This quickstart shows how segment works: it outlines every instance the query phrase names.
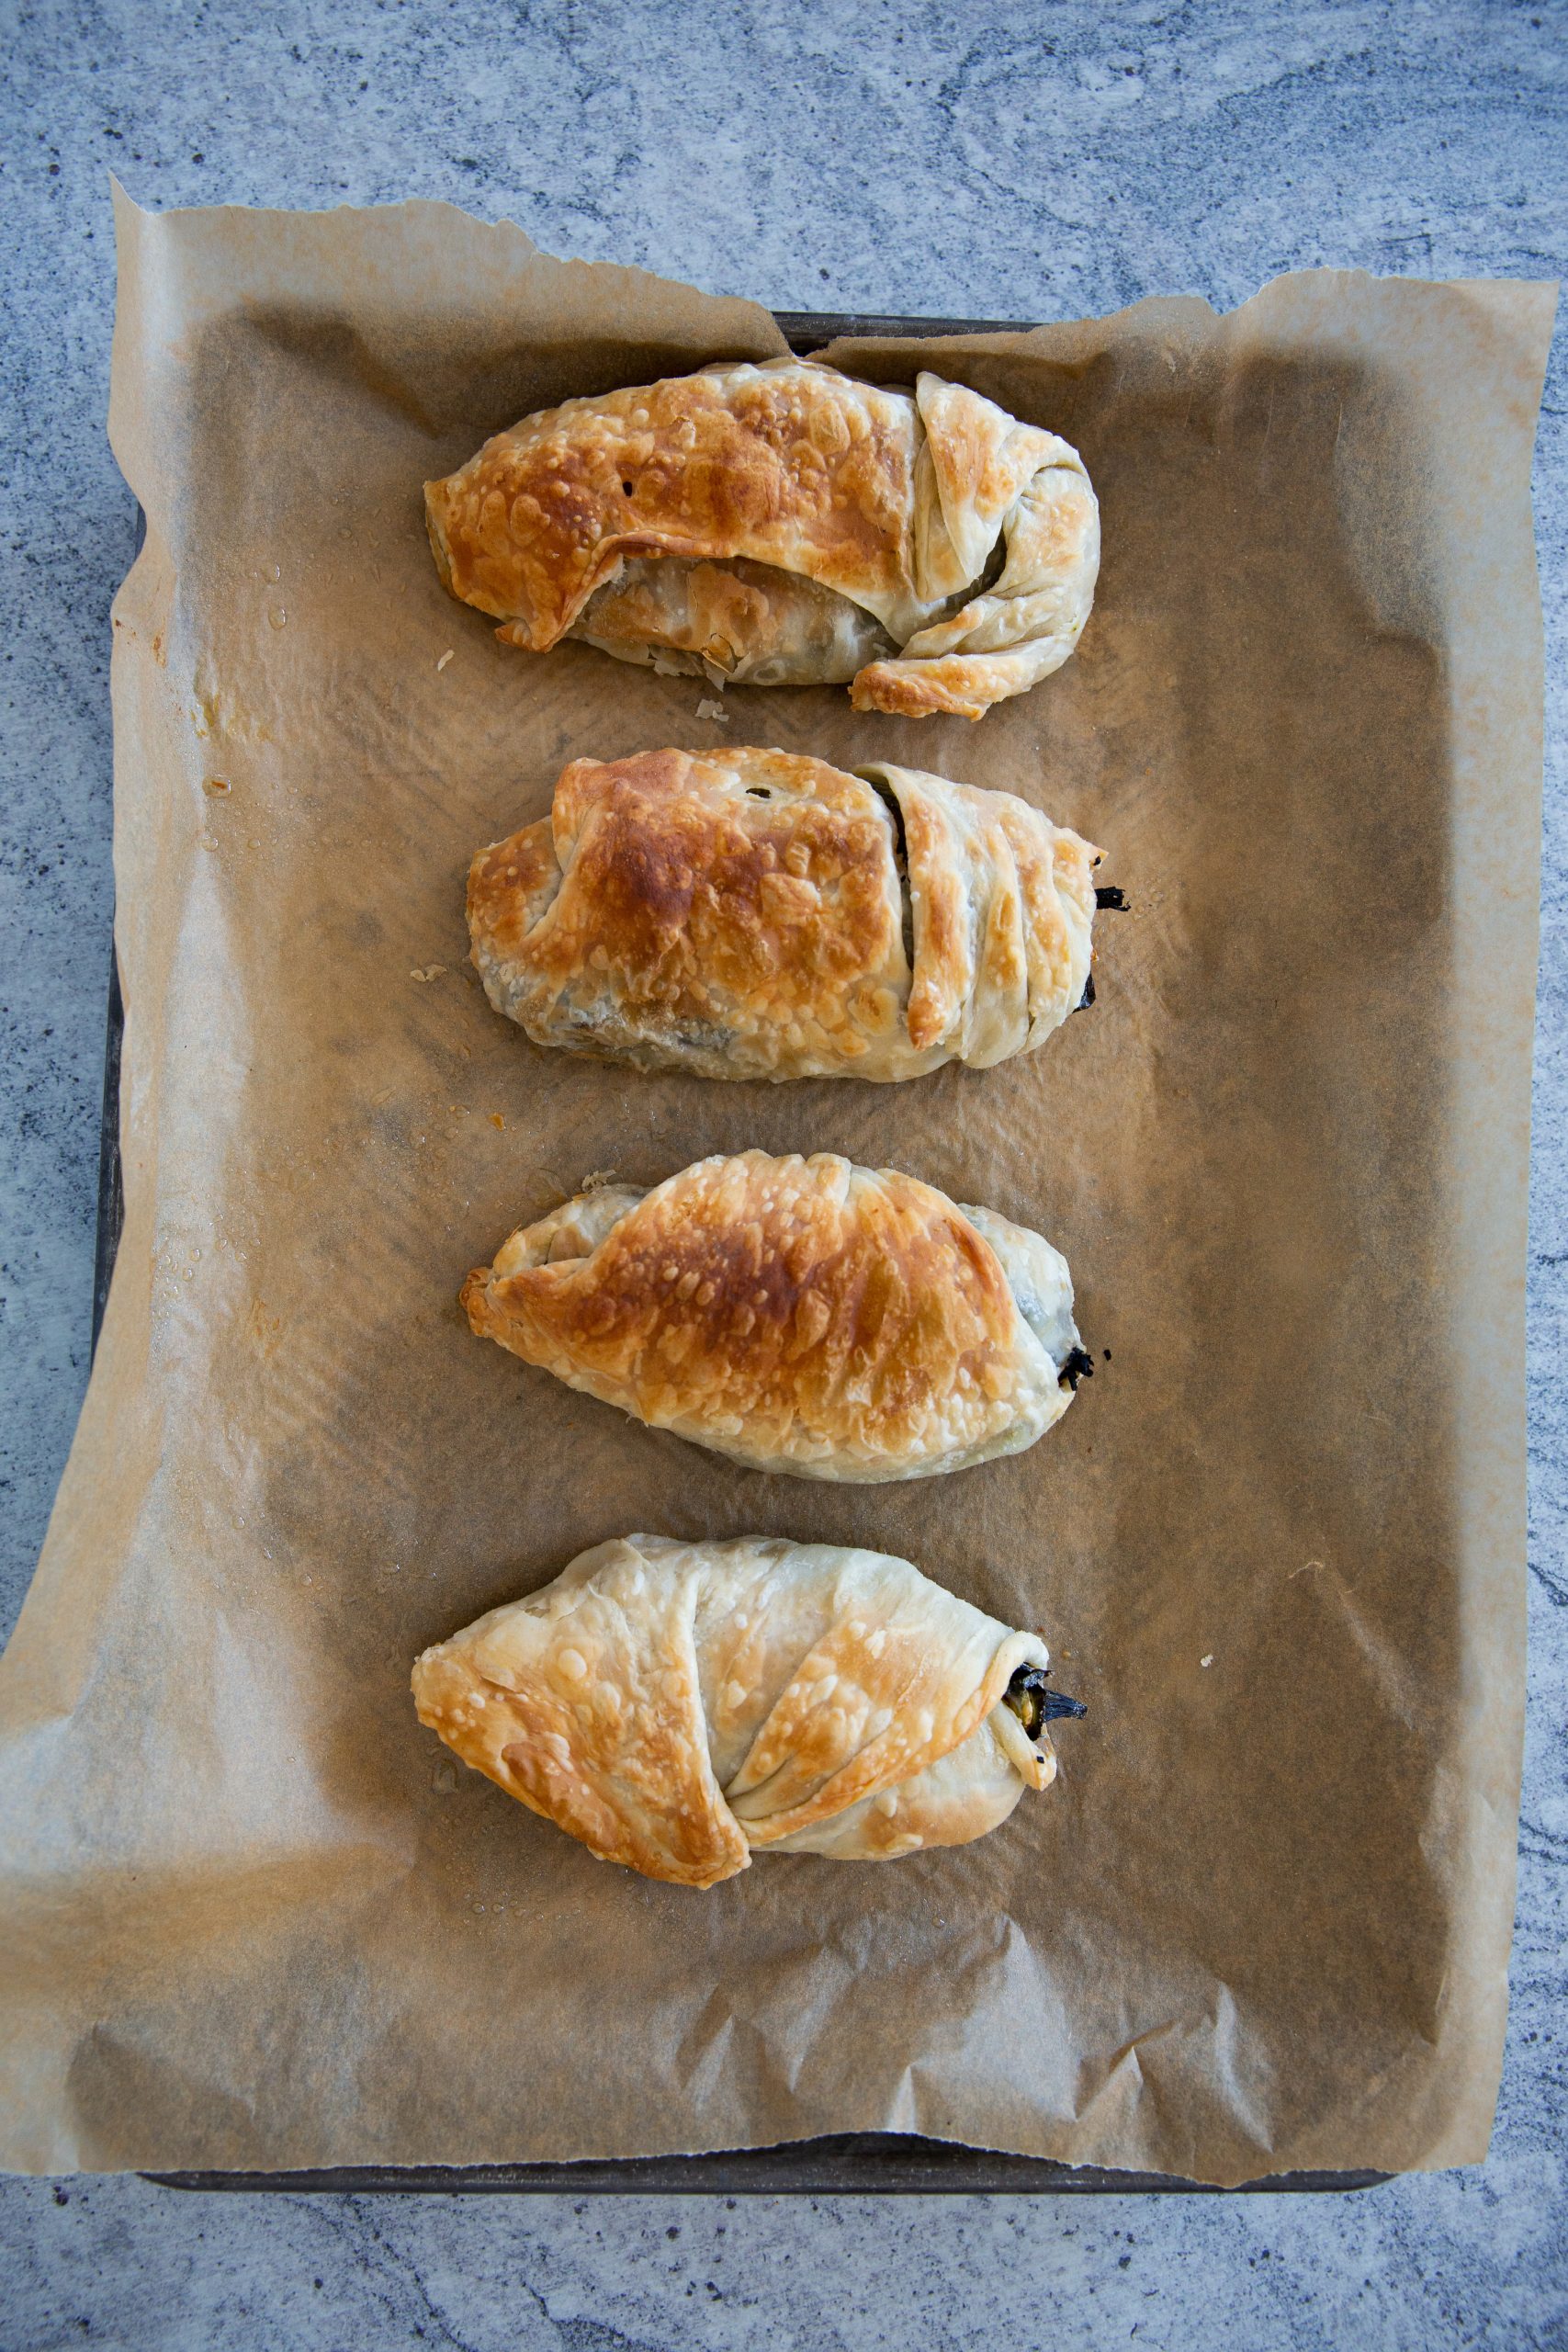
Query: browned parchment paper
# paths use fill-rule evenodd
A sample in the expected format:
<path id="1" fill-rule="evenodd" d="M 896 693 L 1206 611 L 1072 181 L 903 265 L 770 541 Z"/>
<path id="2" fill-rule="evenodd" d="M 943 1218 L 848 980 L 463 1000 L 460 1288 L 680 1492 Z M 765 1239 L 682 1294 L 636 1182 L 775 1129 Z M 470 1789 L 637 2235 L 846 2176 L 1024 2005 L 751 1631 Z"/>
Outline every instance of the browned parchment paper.
<path id="1" fill-rule="evenodd" d="M 101 1351 L 39 1575 L 3 1670 L 4 2161 L 16 2167 L 244 2167 L 563 2157 L 709 2148 L 874 2126 L 1227 2182 L 1289 2166 L 1436 2166 L 1484 2150 L 1504 2023 L 1522 1691 L 1522 1284 L 1539 794 L 1540 638 L 1527 484 L 1551 290 L 1295 276 L 1224 320 L 1193 300 L 918 355 L 1082 447 L 1103 501 L 1106 556 L 1096 614 L 1071 664 L 978 726 L 854 716 L 842 691 L 730 694 L 722 722 L 696 715 L 708 692 L 571 648 L 527 659 L 442 594 L 423 540 L 419 485 L 530 408 L 781 342 L 766 313 L 627 271 L 562 264 L 437 204 L 309 217 L 222 209 L 150 218 L 124 201 L 111 434 L 149 531 L 115 614 L 117 935 L 129 1011 L 123 1115 L 128 1216 Z M 1102 921 L 1099 1002 L 1036 1057 L 890 1089 L 658 1080 L 545 1056 L 490 1012 L 466 964 L 461 884 L 473 848 L 541 812 L 568 758 L 724 739 L 909 762 L 1021 793 L 1101 842 L 1135 911 Z M 761 1530 L 896 1549 L 1004 1619 L 1043 1626 L 1088 1721 L 1063 1727 L 1061 1783 L 982 1844 L 877 1868 L 775 1857 L 707 1895 L 639 1883 L 457 1770 L 414 1719 L 406 1679 L 415 1652 L 605 1536 L 638 1528 L 694 1536 Z M 895 1164 L 1043 1228 L 1070 1256 L 1097 1373 L 1059 1430 L 1025 1455 L 933 1484 L 838 1490 L 744 1472 L 624 1419 L 470 1338 L 454 1302 L 464 1271 L 591 1170 L 653 1181 L 700 1154 L 759 1144 Z M 908 379 L 917 354 L 883 343 L 839 355 L 875 377 Z"/>

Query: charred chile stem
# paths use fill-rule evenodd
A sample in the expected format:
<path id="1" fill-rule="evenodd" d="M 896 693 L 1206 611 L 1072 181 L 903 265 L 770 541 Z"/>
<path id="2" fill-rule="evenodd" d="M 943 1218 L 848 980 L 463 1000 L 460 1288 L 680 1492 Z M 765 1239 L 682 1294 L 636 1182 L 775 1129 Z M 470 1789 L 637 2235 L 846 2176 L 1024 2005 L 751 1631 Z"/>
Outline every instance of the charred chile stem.
<path id="1" fill-rule="evenodd" d="M 1037 1740 L 1045 1724 L 1057 1719 L 1081 1717 L 1087 1713 L 1086 1703 L 1046 1688 L 1046 1669 L 1026 1665 L 1016 1670 L 1010 1682 L 1002 1702 L 1016 1714 L 1031 1740 Z"/>
<path id="2" fill-rule="evenodd" d="M 1082 1346 L 1075 1346 L 1068 1353 L 1059 1369 L 1059 1385 L 1066 1385 L 1076 1394 L 1079 1380 L 1093 1376 L 1094 1367 L 1092 1356 Z"/>

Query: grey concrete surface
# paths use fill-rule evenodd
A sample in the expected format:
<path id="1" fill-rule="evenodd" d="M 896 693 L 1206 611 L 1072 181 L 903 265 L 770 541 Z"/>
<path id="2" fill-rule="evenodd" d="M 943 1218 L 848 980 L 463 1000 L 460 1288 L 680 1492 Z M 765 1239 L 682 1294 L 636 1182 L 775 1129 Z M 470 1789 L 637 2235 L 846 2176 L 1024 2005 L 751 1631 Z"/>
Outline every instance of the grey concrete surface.
<path id="1" fill-rule="evenodd" d="M 1424 275 L 1559 276 L 1568 256 L 1568 9 L 1561 0 L 1404 0 L 1393 6 L 897 0 L 710 0 L 704 8 L 649 0 L 274 0 L 265 10 L 141 0 L 0 8 L 0 188 L 4 188 L 0 625 L 0 1628 L 20 1607 L 86 1375 L 104 994 L 110 945 L 108 604 L 132 552 L 133 512 L 103 436 L 114 278 L 107 173 L 151 206 L 231 199 L 306 207 L 433 194 L 519 221 L 552 251 L 634 261 L 780 306 L 1066 317 L 1175 289 L 1233 306 L 1277 270 L 1325 262 Z M 1559 335 L 1539 448 L 1536 504 L 1550 644 L 1548 804 L 1531 1260 L 1532 1669 L 1513 2013 L 1498 2131 L 1485 2166 L 1328 2200 L 483 2201 L 184 2198 L 133 2180 L 0 2184 L 0 2352 L 91 2344 L 136 2347 L 681 2347 L 1078 2346 L 1412 2347 L 1568 2345 L 1563 2061 L 1568 1778 L 1568 1414 L 1562 1315 L 1568 1277 L 1568 786 L 1563 743 L 1568 514 L 1564 340 Z"/>

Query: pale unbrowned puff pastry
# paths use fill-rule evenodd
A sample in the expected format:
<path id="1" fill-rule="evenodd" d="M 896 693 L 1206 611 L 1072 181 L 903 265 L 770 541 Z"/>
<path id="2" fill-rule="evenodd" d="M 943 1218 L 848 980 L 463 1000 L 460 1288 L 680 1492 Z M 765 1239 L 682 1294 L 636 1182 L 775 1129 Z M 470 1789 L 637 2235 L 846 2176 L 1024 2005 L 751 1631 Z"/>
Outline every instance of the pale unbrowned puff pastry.
<path id="1" fill-rule="evenodd" d="M 914 1078 L 953 1059 L 983 1069 L 1042 1042 L 1082 1001 L 1089 975 L 1098 850 L 1015 797 L 882 763 L 849 775 L 811 758 L 759 749 L 728 748 L 700 755 L 673 750 L 570 764 L 558 782 L 550 814 L 475 857 L 467 901 L 473 957 L 491 1003 L 545 1046 L 732 1080 L 844 1075 L 882 1081 Z"/>
<path id="2" fill-rule="evenodd" d="M 774 1158 L 756 1150 L 699 1161 L 648 1192 L 610 1184 L 583 1193 L 509 1238 L 491 1265 L 470 1272 L 461 1296 L 473 1329 L 587 1394 L 750 1466 L 831 1481 L 874 1482 L 942 1474 L 1024 1449 L 1065 1413 L 1088 1359 L 1072 1321 L 1072 1285 L 1066 1261 L 1042 1237 L 985 1208 L 961 1207 L 908 1174 L 857 1168 L 837 1155 Z"/>
<path id="3" fill-rule="evenodd" d="M 741 684 L 852 683 L 854 707 L 919 717 L 943 711 L 974 718 L 1057 669 L 1072 651 L 1090 611 L 1099 562 L 1099 507 L 1078 453 L 1054 434 L 1021 423 L 969 389 L 921 372 L 913 393 L 859 381 L 815 360 L 733 364 L 562 404 L 493 437 L 456 474 L 424 485 L 431 547 L 447 589 L 500 622 L 503 640 L 539 652 L 574 636 L 622 658 Z"/>
<path id="4" fill-rule="evenodd" d="M 876 1860 L 975 1839 L 1005 1820 L 1026 1787 L 1045 1788 L 1057 1769 L 1045 1722 L 1083 1709 L 1044 1690 L 1049 1653 L 1039 1634 L 1013 1630 L 934 1584 L 905 1560 L 872 1552 L 761 1538 L 689 1544 L 637 1533 L 586 1551 L 542 1591 L 491 1612 L 419 1658 L 412 1677 L 418 1714 L 466 1762 L 605 1859 L 665 1881 L 705 1888 L 738 1873 L 759 1849 Z"/>

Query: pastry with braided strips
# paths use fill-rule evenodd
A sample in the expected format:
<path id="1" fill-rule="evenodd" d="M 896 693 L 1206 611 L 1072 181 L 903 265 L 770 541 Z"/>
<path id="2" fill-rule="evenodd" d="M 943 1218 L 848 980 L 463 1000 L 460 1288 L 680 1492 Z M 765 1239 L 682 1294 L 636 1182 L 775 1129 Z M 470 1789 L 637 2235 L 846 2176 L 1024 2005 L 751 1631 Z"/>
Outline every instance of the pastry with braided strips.
<path id="1" fill-rule="evenodd" d="M 580 1390 L 750 1467 L 828 1481 L 870 1483 L 943 1474 L 1025 1449 L 1063 1415 L 1089 1361 L 1074 1327 L 1067 1262 L 1042 1236 L 983 1207 L 960 1207 L 934 1188 L 895 1170 L 863 1170 L 835 1155 L 773 1157 L 755 1150 L 700 1160 L 647 1192 L 613 1183 L 585 1192 L 508 1238 L 491 1265 L 474 1269 L 461 1294 L 472 1329 Z"/>
<path id="2" fill-rule="evenodd" d="M 722 685 L 851 683 L 854 707 L 919 718 L 942 711 L 974 718 L 1056 670 L 1071 654 L 1089 614 L 1100 560 L 1099 507 L 1080 457 L 1055 434 L 1020 421 L 970 389 L 921 371 L 913 391 L 861 381 L 814 359 L 729 364 L 561 404 L 494 436 L 456 473 L 425 485 L 427 526 L 437 567 L 451 594 L 497 620 L 503 641 L 539 653 L 570 637 L 667 672 L 702 673 Z"/>
<path id="3" fill-rule="evenodd" d="M 972 1840 L 1005 1821 L 1026 1789 L 1048 1787 L 1057 1768 L 1046 1722 L 1084 1709 L 1045 1687 L 1050 1657 L 1040 1635 L 1010 1628 L 933 1583 L 906 1560 L 868 1551 L 760 1537 L 690 1544 L 638 1533 L 584 1552 L 542 1591 L 493 1611 L 418 1659 L 412 1680 L 419 1716 L 467 1763 L 605 1859 L 668 1882 L 707 1888 L 746 1869 L 755 1852 L 812 1852 L 841 1860 L 883 1860 Z"/>
<path id="4" fill-rule="evenodd" d="M 1100 851 L 1014 797 L 879 763 L 852 774 L 784 752 L 728 747 L 707 753 L 655 751 L 608 763 L 579 759 L 558 779 L 550 814 L 479 854 L 470 870 L 468 909 L 473 957 L 491 1003 L 542 1045 L 637 1066 L 739 1080 L 843 1075 L 881 1081 L 915 1078 L 953 1059 L 981 1069 L 1041 1044 L 1086 997 Z"/>

